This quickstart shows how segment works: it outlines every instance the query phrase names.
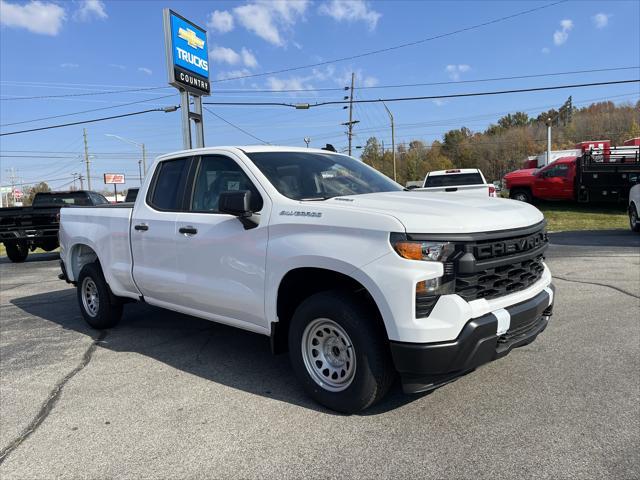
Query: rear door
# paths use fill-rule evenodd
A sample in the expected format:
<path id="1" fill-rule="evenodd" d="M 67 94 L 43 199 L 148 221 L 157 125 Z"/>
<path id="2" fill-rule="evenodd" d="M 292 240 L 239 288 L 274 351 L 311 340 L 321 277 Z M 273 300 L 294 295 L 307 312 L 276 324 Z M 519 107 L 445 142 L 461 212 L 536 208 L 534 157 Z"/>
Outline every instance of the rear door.
<path id="1" fill-rule="evenodd" d="M 182 285 L 176 253 L 176 215 L 183 207 L 186 182 L 192 162 L 191 157 L 161 161 L 156 168 L 145 198 L 138 198 L 134 208 L 130 230 L 133 261 L 133 277 L 138 288 L 150 303 L 163 304 L 178 304 Z"/>
<path id="2" fill-rule="evenodd" d="M 183 282 L 181 304 L 184 309 L 198 315 L 256 331 L 264 331 L 268 326 L 265 321 L 264 309 L 265 268 L 268 234 L 267 227 L 271 202 L 252 175 L 236 157 L 218 154 L 201 156 L 192 172 L 191 191 L 188 195 L 186 212 L 177 214 L 177 256 Z M 219 193 L 238 190 L 249 190 L 252 197 L 252 211 L 258 212 L 259 224 L 254 228 L 246 229 L 235 216 L 218 212 Z"/>

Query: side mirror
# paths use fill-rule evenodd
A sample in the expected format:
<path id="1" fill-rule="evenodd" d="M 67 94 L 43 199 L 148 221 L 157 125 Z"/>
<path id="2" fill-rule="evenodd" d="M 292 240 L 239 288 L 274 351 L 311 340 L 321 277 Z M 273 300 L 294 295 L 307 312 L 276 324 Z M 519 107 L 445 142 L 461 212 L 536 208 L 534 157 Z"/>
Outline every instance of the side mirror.
<path id="1" fill-rule="evenodd" d="M 230 214 L 242 218 L 246 218 L 251 216 L 252 212 L 250 208 L 251 192 L 247 190 L 240 191 L 226 191 L 219 194 L 219 212 Z"/>

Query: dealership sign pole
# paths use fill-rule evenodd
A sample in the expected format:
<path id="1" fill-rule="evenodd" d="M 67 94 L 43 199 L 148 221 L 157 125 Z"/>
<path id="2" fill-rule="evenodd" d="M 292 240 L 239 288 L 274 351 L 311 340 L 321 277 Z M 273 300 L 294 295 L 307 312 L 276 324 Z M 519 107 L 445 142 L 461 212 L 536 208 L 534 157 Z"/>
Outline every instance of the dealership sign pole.
<path id="1" fill-rule="evenodd" d="M 104 173 L 104 184 L 114 184 L 114 195 L 115 203 L 117 203 L 117 184 L 125 184 L 125 174 L 109 173 Z"/>
<path id="2" fill-rule="evenodd" d="M 204 147 L 204 137 L 202 107 L 202 96 L 210 95 L 210 76 L 208 56 L 207 31 L 191 22 L 170 9 L 164 8 L 163 13 L 165 44 L 169 84 L 177 88 L 181 96 L 183 143 L 185 149 L 192 149 L 191 120 L 195 125 L 195 147 L 199 148 Z M 193 98 L 194 111 L 191 111 L 190 98 Z"/>

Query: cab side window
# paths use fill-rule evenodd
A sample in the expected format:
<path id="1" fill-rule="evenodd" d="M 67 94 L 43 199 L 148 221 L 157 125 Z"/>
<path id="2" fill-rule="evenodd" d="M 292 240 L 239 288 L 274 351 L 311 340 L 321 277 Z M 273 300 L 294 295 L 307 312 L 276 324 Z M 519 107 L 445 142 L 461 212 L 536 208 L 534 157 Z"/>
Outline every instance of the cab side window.
<path id="1" fill-rule="evenodd" d="M 245 173 L 235 161 L 228 157 L 217 155 L 202 157 L 196 176 L 190 207 L 190 211 L 197 212 L 219 213 L 219 197 L 222 192 L 247 190 L 251 192 L 251 210 L 256 212 L 262 209 L 263 201 L 257 189 Z"/>
<path id="2" fill-rule="evenodd" d="M 189 159 L 183 158 L 181 159 L 163 161 L 156 170 L 154 179 L 152 183 L 153 187 L 150 191 L 146 201 L 154 208 L 159 210 L 172 211 L 181 210 L 184 193 L 184 189 L 189 163 Z"/>
<path id="3" fill-rule="evenodd" d="M 554 177 L 560 177 L 567 178 L 569 169 L 568 165 L 561 164 L 563 165 L 557 165 L 551 168 L 545 172 L 545 177 L 549 178 Z"/>

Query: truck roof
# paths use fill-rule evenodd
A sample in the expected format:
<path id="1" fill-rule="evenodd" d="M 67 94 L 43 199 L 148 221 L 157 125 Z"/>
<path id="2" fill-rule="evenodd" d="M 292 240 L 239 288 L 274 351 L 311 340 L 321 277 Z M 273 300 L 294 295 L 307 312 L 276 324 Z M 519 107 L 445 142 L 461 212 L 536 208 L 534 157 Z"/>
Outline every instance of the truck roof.
<path id="1" fill-rule="evenodd" d="M 432 176 L 458 174 L 480 173 L 480 170 L 476 168 L 463 168 L 461 169 L 450 169 L 446 170 L 432 171 L 427 173 L 428 176 Z"/>
<path id="2" fill-rule="evenodd" d="M 245 153 L 272 152 L 302 152 L 311 153 L 334 154 L 340 154 L 338 153 L 316 148 L 297 147 L 270 145 L 255 145 L 239 146 L 217 146 L 191 149 L 178 151 L 159 156 L 157 160 L 161 160 L 189 154 L 201 154 L 214 153 L 221 150 L 234 151 L 241 151 Z"/>

